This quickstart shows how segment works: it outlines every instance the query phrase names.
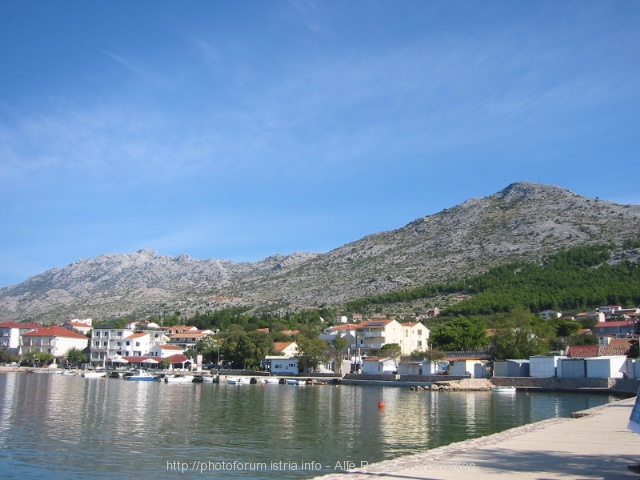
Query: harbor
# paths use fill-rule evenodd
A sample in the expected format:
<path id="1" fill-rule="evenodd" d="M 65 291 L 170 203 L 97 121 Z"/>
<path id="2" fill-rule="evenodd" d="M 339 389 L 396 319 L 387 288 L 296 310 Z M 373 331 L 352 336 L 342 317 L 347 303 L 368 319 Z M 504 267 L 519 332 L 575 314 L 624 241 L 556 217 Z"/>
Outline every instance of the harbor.
<path id="1" fill-rule="evenodd" d="M 413 391 L 409 388 L 369 385 L 349 385 L 299 386 L 275 384 L 184 383 L 134 382 L 108 378 L 96 379 L 50 374 L 3 372 L 0 376 L 0 427 L 1 432 L 0 467 L 19 478 L 70 478 L 84 475 L 89 469 L 95 478 L 138 478 L 140 470 L 155 478 L 200 477 L 208 466 L 235 465 L 237 469 L 208 473 L 219 478 L 310 478 L 322 475 L 342 473 L 364 463 L 371 465 L 433 451 L 459 442 L 474 441 L 537 422 L 571 417 L 572 413 L 618 401 L 621 397 L 602 393 L 465 391 L 447 392 Z M 261 471 L 250 470 L 260 464 Z"/>

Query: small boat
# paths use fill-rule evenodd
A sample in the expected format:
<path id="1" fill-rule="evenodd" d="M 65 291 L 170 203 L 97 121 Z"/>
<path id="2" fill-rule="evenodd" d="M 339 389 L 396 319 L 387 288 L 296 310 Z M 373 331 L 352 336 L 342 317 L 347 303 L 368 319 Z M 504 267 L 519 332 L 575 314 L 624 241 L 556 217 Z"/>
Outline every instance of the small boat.
<path id="1" fill-rule="evenodd" d="M 243 384 L 249 384 L 249 378 L 243 377 L 227 377 L 227 383 L 230 384 L 238 385 Z"/>
<path id="2" fill-rule="evenodd" d="M 91 371 L 87 370 L 82 372 L 81 376 L 85 378 L 102 378 L 106 376 L 106 372 L 102 371 Z"/>
<path id="3" fill-rule="evenodd" d="M 193 378 L 192 382 L 195 383 L 218 383 L 219 381 L 219 376 L 217 375 L 213 376 L 207 375 L 194 375 Z"/>
<path id="4" fill-rule="evenodd" d="M 286 382 L 289 385 L 298 385 L 300 386 L 308 384 L 306 379 L 298 379 L 290 378 L 292 379 L 287 379 Z"/>
<path id="5" fill-rule="evenodd" d="M 192 383 L 193 381 L 193 377 L 191 376 L 187 376 L 183 374 L 174 374 L 176 375 L 165 376 L 164 378 L 164 382 L 167 383 Z"/>
<path id="6" fill-rule="evenodd" d="M 279 384 L 280 382 L 280 378 L 276 377 L 266 377 L 261 381 L 265 384 Z"/>
<path id="7" fill-rule="evenodd" d="M 126 375 L 124 378 L 125 380 L 134 381 L 156 381 L 156 377 L 148 373 L 146 370 L 138 369 L 134 374 L 130 375 Z"/>
<path id="8" fill-rule="evenodd" d="M 66 369 L 60 373 L 64 376 L 76 376 L 78 375 L 78 371 L 76 370 Z"/>
<path id="9" fill-rule="evenodd" d="M 504 393 L 516 393 L 516 387 L 510 386 L 496 386 L 498 387 L 494 387 L 491 389 L 493 392 Z"/>

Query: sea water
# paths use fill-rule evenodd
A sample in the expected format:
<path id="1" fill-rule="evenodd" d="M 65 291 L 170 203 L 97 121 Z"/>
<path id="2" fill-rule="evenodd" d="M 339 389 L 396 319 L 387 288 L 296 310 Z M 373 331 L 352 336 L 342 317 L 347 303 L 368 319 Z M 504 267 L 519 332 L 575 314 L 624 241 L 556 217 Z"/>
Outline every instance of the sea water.
<path id="1" fill-rule="evenodd" d="M 131 382 L 115 379 L 91 379 L 50 374 L 20 373 L 0 373 L 0 475 L 4 478 L 137 478 L 309 478 L 415 453 L 552 417 L 569 416 L 572 412 L 598 406 L 616 399 L 608 395 L 575 393 L 417 392 L 405 387 L 351 386 L 233 385 L 225 384 L 167 384 L 156 382 Z"/>

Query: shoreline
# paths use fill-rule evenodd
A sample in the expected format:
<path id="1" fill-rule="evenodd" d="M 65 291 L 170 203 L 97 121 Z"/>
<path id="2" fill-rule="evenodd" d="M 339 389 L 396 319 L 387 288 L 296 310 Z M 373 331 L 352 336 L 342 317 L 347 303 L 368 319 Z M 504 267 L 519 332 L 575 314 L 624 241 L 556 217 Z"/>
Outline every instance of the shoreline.
<path id="1" fill-rule="evenodd" d="M 477 479 L 502 477 L 511 479 L 516 475 L 520 478 L 638 478 L 626 470 L 626 465 L 637 464 L 640 460 L 640 436 L 626 429 L 627 421 L 635 398 L 628 398 L 574 413 L 572 417 L 553 418 L 513 428 L 486 436 L 454 443 L 413 455 L 401 457 L 368 465 L 363 468 L 315 477 L 322 480 L 364 480 L 383 477 L 389 479 L 441 479 L 472 478 Z M 528 459 L 526 463 L 511 462 L 509 458 Z M 606 462 L 610 473 L 603 476 L 603 466 Z M 610 457 L 605 450 L 606 446 L 611 449 Z"/>
<path id="2" fill-rule="evenodd" d="M 417 392 L 428 392 L 439 393 L 474 391 L 488 391 L 501 387 L 514 387 L 517 391 L 528 392 L 570 392 L 575 393 L 584 392 L 608 394 L 622 396 L 635 396 L 640 386 L 640 380 L 632 379 L 601 378 L 515 377 L 472 378 L 440 376 L 397 376 L 401 378 L 383 378 L 392 376 L 359 375 L 349 374 L 342 378 L 338 376 L 325 374 L 315 375 L 302 375 L 277 375 L 278 378 L 314 379 L 320 381 L 341 385 L 380 386 L 398 388 L 409 388 Z M 33 371 L 40 373 L 61 373 L 64 369 L 59 368 L 35 367 L 26 366 L 16 367 L 0 366 L 0 373 L 29 373 Z M 216 371 L 221 377 L 234 376 L 251 377 L 260 378 L 270 376 L 267 372 L 256 372 L 225 370 Z M 208 370 L 198 371 L 178 371 L 184 374 L 207 374 Z M 169 371 L 159 371 L 156 373 L 169 373 Z"/>

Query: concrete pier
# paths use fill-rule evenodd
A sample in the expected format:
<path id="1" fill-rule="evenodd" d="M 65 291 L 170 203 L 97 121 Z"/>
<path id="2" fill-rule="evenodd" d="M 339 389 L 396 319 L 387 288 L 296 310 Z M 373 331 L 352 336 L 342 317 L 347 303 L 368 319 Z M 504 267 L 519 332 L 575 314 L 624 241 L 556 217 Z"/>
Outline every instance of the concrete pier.
<path id="1" fill-rule="evenodd" d="M 427 451 L 423 453 L 370 465 L 362 469 L 319 477 L 323 480 L 364 480 L 383 479 L 387 480 L 450 479 L 575 479 L 640 479 L 640 475 L 627 471 L 627 465 L 640 464 L 640 435 L 630 432 L 626 427 L 635 397 L 580 412 L 573 418 L 555 418 L 515 428 L 489 436 L 457 443 Z"/>

